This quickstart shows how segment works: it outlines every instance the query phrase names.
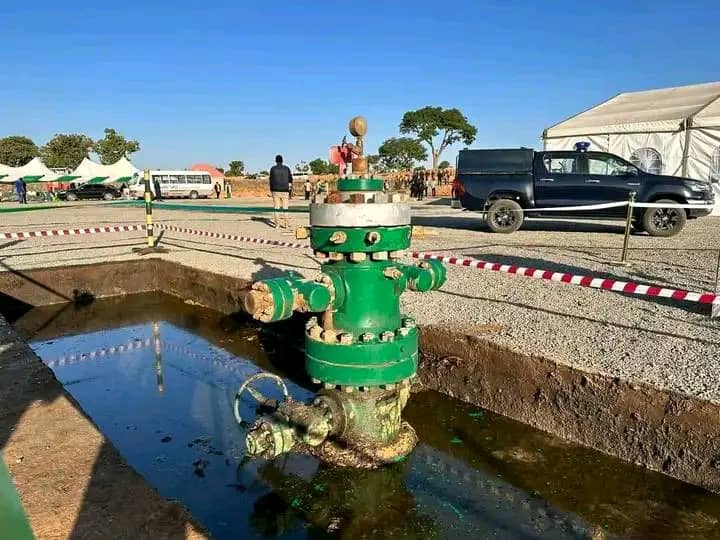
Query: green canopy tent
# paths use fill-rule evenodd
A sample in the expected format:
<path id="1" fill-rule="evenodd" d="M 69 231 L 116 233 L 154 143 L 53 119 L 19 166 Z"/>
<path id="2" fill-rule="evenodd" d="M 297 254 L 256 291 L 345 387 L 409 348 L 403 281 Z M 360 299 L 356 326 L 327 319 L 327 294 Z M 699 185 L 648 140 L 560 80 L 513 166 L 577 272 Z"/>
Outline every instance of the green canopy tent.
<path id="1" fill-rule="evenodd" d="M 85 183 L 88 184 L 101 184 L 106 183 L 109 177 L 105 176 L 95 176 L 97 177 L 93 177 Z"/>
<path id="2" fill-rule="evenodd" d="M 71 182 L 81 177 L 78 175 L 64 175 L 59 177 L 54 181 L 58 182 L 63 183 Z"/>

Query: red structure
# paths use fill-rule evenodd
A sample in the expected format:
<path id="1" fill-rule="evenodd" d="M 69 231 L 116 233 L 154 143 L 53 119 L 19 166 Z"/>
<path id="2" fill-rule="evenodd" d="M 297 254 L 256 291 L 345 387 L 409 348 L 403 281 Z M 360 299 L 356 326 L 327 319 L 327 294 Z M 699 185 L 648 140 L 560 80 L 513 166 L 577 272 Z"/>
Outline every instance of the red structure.
<path id="1" fill-rule="evenodd" d="M 224 174 L 216 168 L 209 164 L 201 163 L 192 165 L 191 170 L 196 171 L 201 171 L 208 172 L 212 178 L 213 182 L 218 181 L 222 183 L 225 179 Z"/>

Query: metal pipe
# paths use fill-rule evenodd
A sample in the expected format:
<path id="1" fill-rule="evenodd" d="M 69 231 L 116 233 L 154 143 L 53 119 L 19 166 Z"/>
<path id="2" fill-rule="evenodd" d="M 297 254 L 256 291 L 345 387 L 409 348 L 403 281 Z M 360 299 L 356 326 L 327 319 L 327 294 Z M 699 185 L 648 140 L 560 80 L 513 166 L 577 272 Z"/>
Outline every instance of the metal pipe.
<path id="1" fill-rule="evenodd" d="M 621 262 L 624 263 L 626 262 L 629 239 L 631 229 L 632 225 L 632 220 L 635 200 L 636 196 L 636 192 L 632 191 L 629 193 L 627 214 L 625 231 L 622 251 L 621 258 Z"/>

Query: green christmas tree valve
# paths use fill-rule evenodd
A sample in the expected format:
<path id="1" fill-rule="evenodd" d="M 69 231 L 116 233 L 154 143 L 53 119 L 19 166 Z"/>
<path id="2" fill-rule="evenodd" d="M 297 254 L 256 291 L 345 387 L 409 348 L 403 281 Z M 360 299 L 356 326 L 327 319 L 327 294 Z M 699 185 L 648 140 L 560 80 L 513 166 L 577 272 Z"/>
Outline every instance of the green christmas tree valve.
<path id="1" fill-rule="evenodd" d="M 318 313 L 307 323 L 305 341 L 305 367 L 313 381 L 323 386 L 311 404 L 285 400 L 270 414 L 258 418 L 247 435 L 248 454 L 274 456 L 302 444 L 327 460 L 347 465 L 375 466 L 402 458 L 412 450 L 417 441 L 414 430 L 402 420 L 401 414 L 409 397 L 411 380 L 416 376 L 418 360 L 418 330 L 414 320 L 400 311 L 400 295 L 408 289 L 422 293 L 442 287 L 446 277 L 445 268 L 439 261 L 429 260 L 410 265 L 402 262 L 411 240 L 410 209 L 404 194 L 384 192 L 382 179 L 367 177 L 367 159 L 355 153 L 353 176 L 339 179 L 336 192 L 318 196 L 310 206 L 310 240 L 316 255 L 324 260 L 320 277 L 313 282 L 288 271 L 283 277 L 255 282 L 244 298 L 244 309 L 260 321 L 271 322 L 289 318 L 295 311 Z M 350 130 L 359 140 L 353 147 L 361 149 L 366 123 L 356 118 L 351 121 Z M 253 389 L 254 398 L 270 402 Z"/>

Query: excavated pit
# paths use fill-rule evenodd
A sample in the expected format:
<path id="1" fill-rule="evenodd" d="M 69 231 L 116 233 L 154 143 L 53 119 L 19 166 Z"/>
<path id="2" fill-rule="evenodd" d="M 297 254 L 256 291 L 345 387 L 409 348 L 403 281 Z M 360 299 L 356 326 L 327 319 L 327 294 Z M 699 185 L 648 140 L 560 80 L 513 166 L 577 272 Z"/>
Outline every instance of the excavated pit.
<path id="1" fill-rule="evenodd" d="M 428 392 L 413 395 L 405 417 L 417 431 L 421 443 L 409 459 L 382 471 L 346 471 L 326 468 L 308 456 L 292 456 L 269 462 L 243 463 L 241 445 L 244 436 L 213 391 L 226 396 L 241 375 L 263 368 L 294 381 L 294 391 L 302 395 L 312 388 L 302 369 L 302 319 L 260 327 L 244 318 L 230 315 L 239 311 L 246 282 L 189 268 L 175 263 L 153 260 L 0 273 L 0 298 L 3 314 L 55 374 L 126 460 L 164 496 L 179 499 L 217 537 L 248 533 L 250 521 L 263 530 L 284 526 L 293 538 L 309 528 L 372 532 L 383 523 L 412 530 L 445 534 L 540 533 L 568 537 L 628 535 L 632 537 L 719 537 L 720 498 L 667 476 L 720 492 L 719 406 L 702 400 L 567 367 L 545 359 L 513 353 L 482 338 L 435 327 L 422 327 L 420 377 L 426 387 L 466 403 Z M 197 406 L 203 419 L 216 418 L 209 443 L 199 427 L 184 430 L 180 416 L 161 426 L 151 422 L 141 440 L 109 420 L 128 397 L 103 403 L 106 425 L 95 408 L 105 388 L 84 401 L 74 392 L 109 375 L 66 372 L 93 362 L 69 362 L 67 353 L 92 343 L 106 349 L 128 343 L 152 341 L 151 321 L 159 321 L 160 335 L 175 337 L 161 353 L 188 377 L 204 354 L 220 363 L 195 373 L 210 390 L 205 399 L 213 408 Z M 180 469 L 192 480 L 218 474 L 210 485 L 232 499 L 248 492 L 253 481 L 263 484 L 241 526 L 231 522 L 227 503 L 200 504 L 177 485 L 163 485 L 161 472 L 168 461 L 154 461 L 172 447 L 171 441 L 180 441 L 190 452 L 169 460 L 173 478 Z M 140 363 L 137 372 L 156 385 L 144 411 L 170 402 L 170 382 L 165 375 L 159 392 L 152 344 L 138 349 L 148 364 Z M 488 509 L 497 505 L 500 497 L 525 509 L 514 530 L 512 515 L 495 515 Z M 569 443 L 576 443 L 668 475 L 656 474 Z M 217 371 L 217 366 L 235 365 L 233 378 Z M 150 441 L 140 458 L 132 450 L 142 440 Z M 238 482 L 227 482 L 227 470 L 237 467 Z M 111 329 L 135 328 L 135 334 L 112 334 Z M 208 484 L 189 485 L 207 496 Z M 370 496 L 387 498 L 385 508 Z M 372 516 L 359 517 L 365 505 Z M 136 295 L 161 290 L 165 295 Z M 193 448 L 209 454 L 194 456 Z M 188 349 L 198 357 L 176 351 Z"/>

